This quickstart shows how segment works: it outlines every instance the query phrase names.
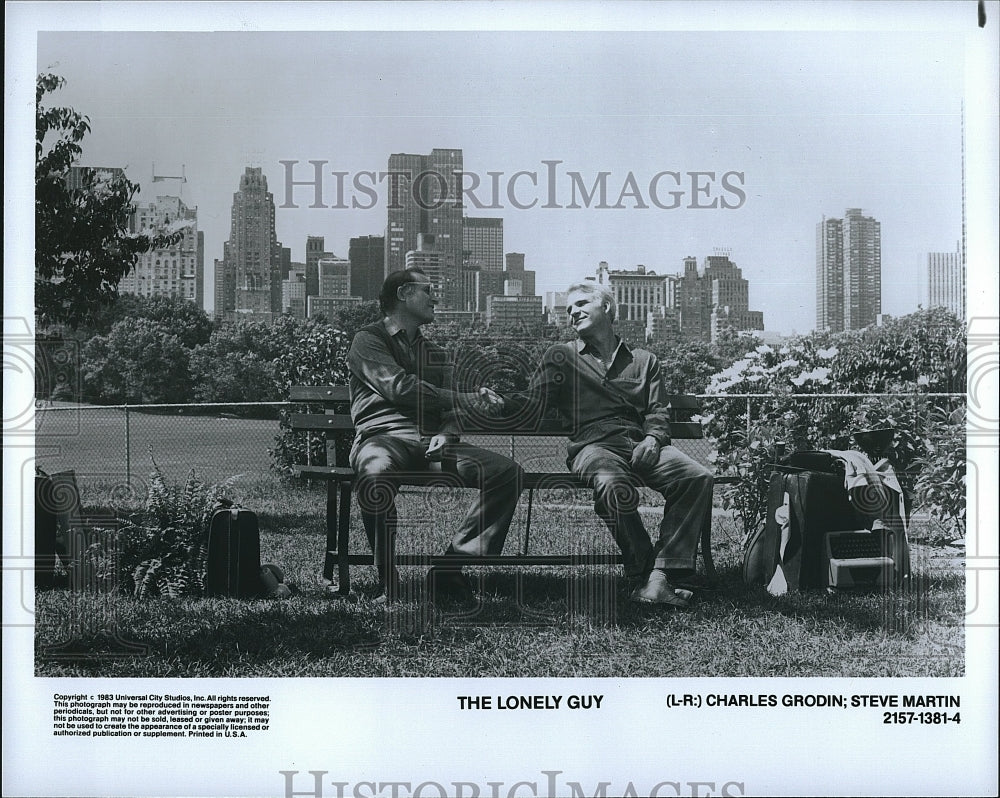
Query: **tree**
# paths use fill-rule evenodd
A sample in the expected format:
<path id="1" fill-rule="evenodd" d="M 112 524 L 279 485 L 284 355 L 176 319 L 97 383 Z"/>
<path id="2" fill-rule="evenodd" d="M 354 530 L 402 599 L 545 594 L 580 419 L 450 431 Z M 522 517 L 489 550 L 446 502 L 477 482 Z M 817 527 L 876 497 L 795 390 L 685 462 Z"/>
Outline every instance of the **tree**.
<path id="1" fill-rule="evenodd" d="M 144 318 L 161 323 L 180 339 L 184 346 L 190 349 L 208 342 L 213 329 L 213 322 L 205 311 L 189 300 L 175 296 L 160 295 L 148 297 L 126 295 L 121 297 L 110 309 L 114 322 L 130 317 Z"/>
<path id="2" fill-rule="evenodd" d="M 129 216 L 133 209 L 132 200 L 139 187 L 121 174 L 108 178 L 92 169 L 83 170 L 83 188 L 71 188 L 68 180 L 71 168 L 82 152 L 81 142 L 90 130 L 89 118 L 67 107 L 42 107 L 43 97 L 65 85 L 64 78 L 51 74 L 40 74 L 36 83 L 36 184 L 35 207 L 36 220 L 35 293 L 37 322 L 42 327 L 55 323 L 65 323 L 74 329 L 97 309 L 114 301 L 120 280 L 133 268 L 140 253 L 176 243 L 182 234 L 172 231 L 154 235 L 133 234 L 129 232 Z M 51 145 L 46 152 L 46 140 L 53 138 Z"/>
<path id="3" fill-rule="evenodd" d="M 337 312 L 331 322 L 337 328 L 344 331 L 353 336 L 356 331 L 369 324 L 380 320 L 383 316 L 378 301 L 370 300 L 343 309 Z"/>
<path id="4" fill-rule="evenodd" d="M 278 381 L 276 360 L 288 347 L 279 331 L 286 323 L 283 316 L 275 326 L 257 321 L 243 320 L 220 327 L 213 332 L 207 343 L 195 347 L 191 353 L 190 366 L 195 400 L 203 402 L 238 402 L 275 401 L 283 398 Z"/>
<path id="5" fill-rule="evenodd" d="M 127 402 L 140 404 L 185 402 L 190 400 L 189 353 L 177 336 L 161 323 L 147 319 L 126 319 L 115 324 L 107 336 L 96 336 L 87 343 L 83 352 L 83 384 L 88 396 L 107 402 Z"/>

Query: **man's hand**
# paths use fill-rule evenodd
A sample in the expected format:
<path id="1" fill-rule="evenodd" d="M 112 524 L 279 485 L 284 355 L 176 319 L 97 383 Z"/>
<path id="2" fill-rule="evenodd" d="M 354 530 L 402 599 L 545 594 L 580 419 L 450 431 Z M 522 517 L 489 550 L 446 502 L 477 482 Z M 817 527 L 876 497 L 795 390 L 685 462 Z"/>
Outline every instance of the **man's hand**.
<path id="1" fill-rule="evenodd" d="M 450 442 L 452 436 L 445 434 L 437 434 L 432 437 L 430 441 L 425 455 L 427 460 L 433 462 L 438 462 L 442 460 L 445 445 Z"/>
<path id="2" fill-rule="evenodd" d="M 480 405 L 484 407 L 487 414 L 493 416 L 499 415 L 503 411 L 504 405 L 504 398 L 488 387 L 481 387 L 478 392 L 479 396 Z"/>
<path id="3" fill-rule="evenodd" d="M 504 406 L 504 401 L 502 397 L 491 389 L 486 387 L 481 387 L 475 392 L 464 394 L 464 400 L 468 408 L 489 417 L 495 417 L 500 415 Z"/>
<path id="4" fill-rule="evenodd" d="M 631 461 L 632 466 L 637 467 L 650 467 L 654 465 L 658 462 L 660 451 L 660 445 L 656 438 L 652 436 L 646 436 L 634 449 L 632 454 Z"/>

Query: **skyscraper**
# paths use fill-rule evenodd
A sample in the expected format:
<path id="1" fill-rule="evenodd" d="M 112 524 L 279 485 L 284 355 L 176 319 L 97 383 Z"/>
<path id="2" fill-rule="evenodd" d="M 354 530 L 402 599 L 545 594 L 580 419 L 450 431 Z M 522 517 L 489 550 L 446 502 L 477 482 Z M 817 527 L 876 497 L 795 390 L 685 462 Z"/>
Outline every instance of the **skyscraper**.
<path id="1" fill-rule="evenodd" d="M 275 208 L 272 194 L 268 191 L 266 178 L 259 167 L 246 167 L 237 192 L 233 196 L 230 239 L 224 243 L 222 273 L 216 272 L 216 315 L 223 318 L 236 314 L 251 314 L 269 320 L 282 311 L 281 243 L 275 237 Z"/>
<path id="2" fill-rule="evenodd" d="M 463 154 L 461 149 L 434 149 L 429 155 L 409 154 L 391 154 L 388 163 L 390 193 L 385 244 L 386 274 L 405 268 L 407 253 L 418 249 L 417 236 L 422 233 L 433 237 L 434 247 L 442 256 L 442 306 L 448 309 L 458 309 L 461 297 L 460 271 L 463 263 L 463 208 L 461 188 L 463 165 Z"/>
<path id="3" fill-rule="evenodd" d="M 872 324 L 881 313 L 881 224 L 872 217 L 864 216 L 862 209 L 846 209 L 844 219 L 823 219 L 817 226 L 816 304 L 817 312 L 816 329 L 837 332 L 864 328 Z"/>
<path id="4" fill-rule="evenodd" d="M 140 253 L 134 269 L 119 282 L 119 292 L 147 297 L 156 295 L 177 296 L 196 303 L 199 308 L 203 307 L 203 237 L 197 228 L 197 208 L 188 208 L 178 196 L 158 196 L 154 202 L 136 204 L 129 224 L 133 232 L 156 234 L 165 232 L 179 223 L 184 223 L 182 239 L 173 245 Z"/>

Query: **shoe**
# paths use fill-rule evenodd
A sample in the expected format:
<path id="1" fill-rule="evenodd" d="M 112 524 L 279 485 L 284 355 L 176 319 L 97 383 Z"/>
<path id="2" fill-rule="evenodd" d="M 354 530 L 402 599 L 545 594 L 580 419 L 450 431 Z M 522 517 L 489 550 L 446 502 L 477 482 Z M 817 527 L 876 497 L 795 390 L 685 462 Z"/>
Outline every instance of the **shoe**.
<path id="1" fill-rule="evenodd" d="M 373 599 L 373 603 L 377 605 L 383 605 L 398 602 L 402 593 L 402 585 L 398 578 L 386 585 L 382 585 L 380 593 Z"/>
<path id="2" fill-rule="evenodd" d="M 641 586 L 636 588 L 631 594 L 630 599 L 638 603 L 659 604 L 664 604 L 686 609 L 693 595 L 691 591 L 675 587 L 668 581 L 666 573 L 659 569 L 653 569 L 645 583 Z"/>
<path id="3" fill-rule="evenodd" d="M 430 596 L 435 599 L 470 599 L 474 597 L 474 591 L 470 581 L 461 570 L 451 568 L 431 567 L 427 573 L 426 582 L 427 590 Z"/>

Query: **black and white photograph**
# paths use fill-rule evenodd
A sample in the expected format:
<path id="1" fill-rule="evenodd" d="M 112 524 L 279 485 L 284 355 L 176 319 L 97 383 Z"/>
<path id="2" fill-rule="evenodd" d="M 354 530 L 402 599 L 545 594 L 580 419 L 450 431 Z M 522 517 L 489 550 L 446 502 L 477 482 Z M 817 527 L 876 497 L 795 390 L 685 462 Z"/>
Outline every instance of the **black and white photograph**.
<path id="1" fill-rule="evenodd" d="M 4 795 L 30 796 L 313 796 L 491 798 L 596 796 L 995 795 L 998 661 L 997 441 L 1000 2 L 950 2 L 438 2 L 8 3 L 5 9 L 4 530 Z"/>

